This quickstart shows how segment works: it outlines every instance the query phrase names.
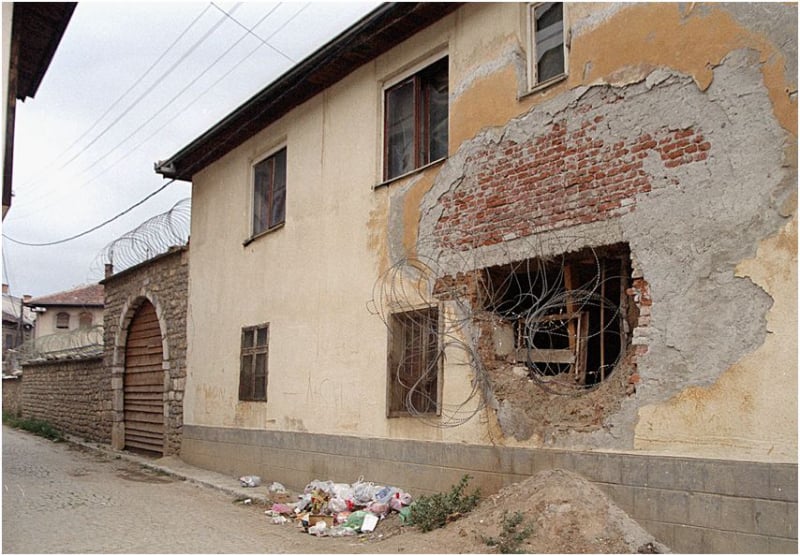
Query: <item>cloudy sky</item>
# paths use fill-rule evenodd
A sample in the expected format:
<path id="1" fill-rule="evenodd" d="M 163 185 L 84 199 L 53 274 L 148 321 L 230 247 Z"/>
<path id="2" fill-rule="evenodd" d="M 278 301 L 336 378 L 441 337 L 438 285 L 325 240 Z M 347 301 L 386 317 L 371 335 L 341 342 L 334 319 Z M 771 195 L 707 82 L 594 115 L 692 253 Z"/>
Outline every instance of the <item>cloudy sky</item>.
<path id="1" fill-rule="evenodd" d="M 171 156 L 295 64 L 377 6 L 378 2 L 364 3 L 320 2 L 242 3 L 153 2 L 124 3 L 80 1 L 35 98 L 17 104 L 12 207 L 2 225 L 3 282 L 9 284 L 12 294 L 41 296 L 99 280 L 103 273 L 97 258 L 107 244 L 191 195 L 189 183 L 177 182 L 112 223 L 79 239 L 51 246 L 33 247 L 11 242 L 50 243 L 84 232 L 131 207 L 167 182 L 153 170 L 153 163 Z"/>

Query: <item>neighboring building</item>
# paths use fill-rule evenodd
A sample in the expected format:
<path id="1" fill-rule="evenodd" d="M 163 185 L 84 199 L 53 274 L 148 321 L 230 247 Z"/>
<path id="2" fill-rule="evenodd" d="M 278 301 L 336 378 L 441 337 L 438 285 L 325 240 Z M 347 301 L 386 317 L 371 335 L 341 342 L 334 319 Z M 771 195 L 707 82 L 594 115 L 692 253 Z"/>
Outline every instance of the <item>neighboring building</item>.
<path id="1" fill-rule="evenodd" d="M 2 218 L 4 219 L 12 201 L 13 151 L 16 101 L 34 97 L 52 59 L 77 4 L 73 2 L 3 2 L 2 6 L 3 100 L 2 122 L 4 130 L 2 206 Z"/>
<path id="2" fill-rule="evenodd" d="M 193 183 L 182 459 L 231 474 L 254 473 L 295 486 L 314 478 L 348 480 L 361 476 L 422 491 L 441 491 L 467 471 L 489 491 L 546 467 L 561 466 L 583 473 L 606 489 L 622 507 L 676 551 L 797 551 L 797 465 L 797 126 L 797 6 L 793 4 L 636 4 L 396 3 L 381 6 L 303 61 L 174 156 L 156 165 L 160 174 Z"/>
<path id="3" fill-rule="evenodd" d="M 44 296 L 33 298 L 25 302 L 25 306 L 31 308 L 37 315 L 34 338 L 39 338 L 55 334 L 64 334 L 78 330 L 103 325 L 104 289 L 101 284 L 93 284 L 66 291 Z"/>
<path id="4" fill-rule="evenodd" d="M 32 337 L 35 315 L 28 307 L 24 307 L 23 303 L 31 298 L 27 295 L 20 298 L 11 295 L 7 284 L 2 284 L 2 346 L 3 368 L 4 374 L 10 370 L 6 365 L 11 361 L 7 353 L 9 349 L 14 349 Z"/>

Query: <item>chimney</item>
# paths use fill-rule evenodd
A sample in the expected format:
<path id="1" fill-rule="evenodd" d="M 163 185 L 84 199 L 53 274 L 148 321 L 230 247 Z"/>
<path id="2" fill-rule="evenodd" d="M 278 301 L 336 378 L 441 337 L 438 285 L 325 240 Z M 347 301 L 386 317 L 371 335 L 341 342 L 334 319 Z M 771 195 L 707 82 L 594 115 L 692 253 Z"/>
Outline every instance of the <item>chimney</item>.
<path id="1" fill-rule="evenodd" d="M 3 283 L 2 286 L 2 294 L 5 295 L 9 294 L 9 285 L 5 283 Z"/>
<path id="2" fill-rule="evenodd" d="M 105 266 L 105 278 L 108 278 L 112 276 L 114 272 L 112 263 L 106 263 Z"/>

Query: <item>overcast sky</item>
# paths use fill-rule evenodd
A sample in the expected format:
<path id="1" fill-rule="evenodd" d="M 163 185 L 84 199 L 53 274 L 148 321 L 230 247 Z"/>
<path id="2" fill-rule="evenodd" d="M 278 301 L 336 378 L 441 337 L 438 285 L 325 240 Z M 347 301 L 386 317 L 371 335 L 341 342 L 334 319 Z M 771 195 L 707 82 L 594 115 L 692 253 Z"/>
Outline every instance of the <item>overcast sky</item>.
<path id="1" fill-rule="evenodd" d="M 373 3 L 313 2 L 246 2 L 242 3 L 152 2 L 120 3 L 80 1 L 35 97 L 17 105 L 12 206 L 2 225 L 3 235 L 29 244 L 61 240 L 89 229 L 135 204 L 167 182 L 153 170 L 154 162 L 170 157 L 288 69 L 378 5 Z M 97 257 L 105 245 L 190 195 L 190 183 L 177 182 L 108 226 L 79 239 L 50 247 L 26 247 L 3 239 L 3 282 L 9 284 L 12 294 L 46 295 L 103 279 Z"/>

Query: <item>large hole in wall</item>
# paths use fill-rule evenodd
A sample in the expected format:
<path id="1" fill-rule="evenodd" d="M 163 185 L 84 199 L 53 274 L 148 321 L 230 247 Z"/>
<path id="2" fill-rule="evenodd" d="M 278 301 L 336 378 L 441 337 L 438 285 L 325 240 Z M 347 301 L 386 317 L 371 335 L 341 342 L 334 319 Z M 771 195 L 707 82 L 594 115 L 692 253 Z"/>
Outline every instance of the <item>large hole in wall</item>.
<path id="1" fill-rule="evenodd" d="M 635 373 L 635 360 L 630 345 L 632 331 L 637 325 L 639 308 L 629 294 L 631 285 L 630 249 L 626 244 L 615 244 L 485 268 L 481 273 L 476 322 L 480 328 L 479 350 L 497 403 L 497 419 L 503 434 L 522 440 L 538 435 L 546 440 L 566 431 L 591 431 L 602 427 L 608 417 L 619 409 L 622 400 L 633 392 L 632 378 Z"/>
<path id="2" fill-rule="evenodd" d="M 500 318 L 494 320 L 492 332 L 496 358 L 526 366 L 531 377 L 559 377 L 566 384 L 590 387 L 604 381 L 611 375 L 624 352 L 635 315 L 630 310 L 626 292 L 629 281 L 629 251 L 626 245 L 621 244 L 599 249 L 589 249 L 548 259 L 536 259 L 486 269 L 484 309 Z"/>

